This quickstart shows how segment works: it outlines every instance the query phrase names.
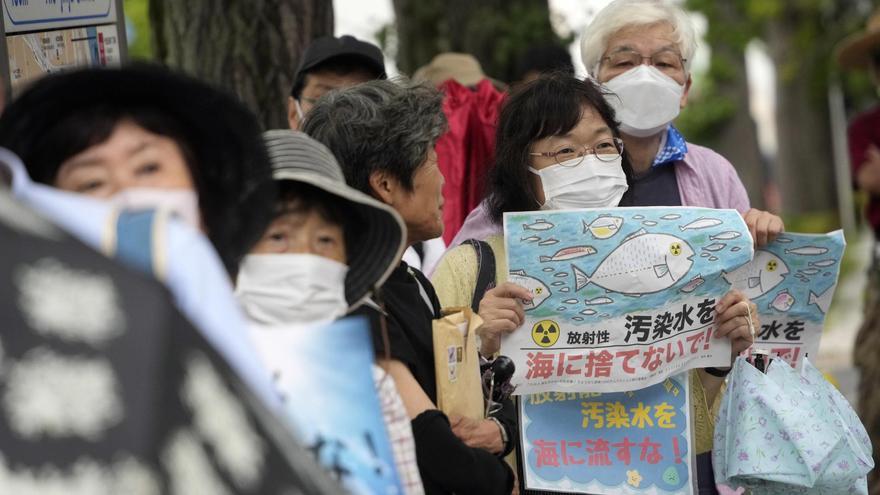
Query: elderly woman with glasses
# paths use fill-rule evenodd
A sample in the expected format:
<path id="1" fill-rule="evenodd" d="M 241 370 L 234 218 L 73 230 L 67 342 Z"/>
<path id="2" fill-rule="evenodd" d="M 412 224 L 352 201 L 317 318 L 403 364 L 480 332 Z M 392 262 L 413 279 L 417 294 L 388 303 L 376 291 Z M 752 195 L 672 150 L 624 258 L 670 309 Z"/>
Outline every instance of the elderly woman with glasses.
<path id="1" fill-rule="evenodd" d="M 506 101 L 500 115 L 497 132 L 495 163 L 488 182 L 488 196 L 485 205 L 487 216 L 494 225 L 500 226 L 504 212 L 629 206 L 640 192 L 628 150 L 628 144 L 602 89 L 591 80 L 582 81 L 566 75 L 556 74 L 542 77 L 515 90 Z M 441 261 L 433 275 L 432 281 L 442 307 L 478 306 L 482 319 L 480 355 L 489 360 L 500 348 L 501 335 L 519 330 L 525 318 L 521 300 L 532 299 L 529 291 L 507 281 L 506 256 L 503 237 L 499 232 L 485 237 L 485 244 L 464 245 L 451 249 Z M 759 328 L 755 306 L 739 292 L 731 291 L 717 304 L 716 337 L 731 339 L 732 358 L 749 347 L 754 339 L 749 326 Z M 712 433 L 709 409 L 721 385 L 725 371 L 710 369 L 691 372 L 693 416 L 695 420 L 697 441 L 711 449 Z M 480 273 L 487 259 L 495 259 L 495 271 L 491 275 L 498 286 L 488 290 Z M 711 459 L 707 454 L 703 459 L 706 485 L 711 486 Z"/>

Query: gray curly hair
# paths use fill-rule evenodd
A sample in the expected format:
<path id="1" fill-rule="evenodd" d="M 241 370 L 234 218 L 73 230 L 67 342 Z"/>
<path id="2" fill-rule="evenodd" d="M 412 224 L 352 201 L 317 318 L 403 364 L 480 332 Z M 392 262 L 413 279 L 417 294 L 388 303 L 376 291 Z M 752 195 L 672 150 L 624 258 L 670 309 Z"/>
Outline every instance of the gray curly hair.
<path id="1" fill-rule="evenodd" d="M 399 78 L 392 81 L 384 80 L 370 81 L 350 88 L 333 91 L 322 96 L 308 114 L 301 130 L 328 147 L 339 161 L 349 185 L 366 193 L 371 193 L 370 176 L 375 171 L 387 171 L 407 189 L 411 191 L 414 173 L 424 162 L 440 136 L 445 132 L 447 124 L 442 109 L 442 94 L 433 87 L 415 84 L 405 79 Z"/>

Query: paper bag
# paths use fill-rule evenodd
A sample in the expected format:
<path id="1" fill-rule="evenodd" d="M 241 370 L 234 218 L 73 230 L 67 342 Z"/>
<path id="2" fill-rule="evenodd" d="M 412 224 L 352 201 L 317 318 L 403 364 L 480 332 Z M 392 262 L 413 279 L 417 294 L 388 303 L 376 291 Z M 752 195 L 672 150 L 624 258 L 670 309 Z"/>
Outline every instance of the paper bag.
<path id="1" fill-rule="evenodd" d="M 443 311 L 443 317 L 433 322 L 433 336 L 436 378 L 437 384 L 437 407 L 447 415 L 458 415 L 474 419 L 484 419 L 484 403 L 479 368 L 476 331 L 482 324 L 481 318 L 468 308 L 454 308 Z"/>

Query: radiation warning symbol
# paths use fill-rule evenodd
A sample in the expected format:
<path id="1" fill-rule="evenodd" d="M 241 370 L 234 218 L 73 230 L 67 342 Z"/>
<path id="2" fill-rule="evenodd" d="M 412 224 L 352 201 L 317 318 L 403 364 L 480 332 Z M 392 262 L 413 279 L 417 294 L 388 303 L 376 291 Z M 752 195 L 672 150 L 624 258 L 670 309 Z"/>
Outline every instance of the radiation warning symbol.
<path id="1" fill-rule="evenodd" d="M 532 331 L 532 338 L 537 345 L 543 347 L 551 347 L 557 342 L 560 334 L 559 328 L 556 322 L 549 320 L 542 320 L 534 325 Z"/>

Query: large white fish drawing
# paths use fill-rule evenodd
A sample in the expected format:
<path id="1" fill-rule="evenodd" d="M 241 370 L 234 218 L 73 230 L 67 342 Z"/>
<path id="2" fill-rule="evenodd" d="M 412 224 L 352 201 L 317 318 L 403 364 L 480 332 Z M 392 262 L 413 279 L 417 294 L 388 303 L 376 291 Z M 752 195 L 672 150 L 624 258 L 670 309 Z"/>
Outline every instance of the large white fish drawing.
<path id="1" fill-rule="evenodd" d="M 815 246 L 806 246 L 798 248 L 790 249 L 786 249 L 785 252 L 787 254 L 792 254 L 808 256 L 812 256 L 824 254 L 828 252 L 828 248 Z"/>
<path id="2" fill-rule="evenodd" d="M 667 234 L 651 234 L 643 233 L 628 238 L 606 257 L 599 265 L 593 274 L 589 276 L 576 266 L 572 265 L 573 272 L 576 278 L 575 290 L 579 290 L 591 283 L 609 291 L 630 295 L 638 295 L 658 292 L 671 286 L 684 277 L 692 266 L 694 253 L 691 247 L 683 239 Z"/>
<path id="3" fill-rule="evenodd" d="M 833 294 L 833 290 L 830 286 L 827 290 L 820 295 L 818 295 L 811 291 L 810 292 L 808 304 L 815 304 L 823 314 L 827 313 L 831 303 Z"/>
<path id="4" fill-rule="evenodd" d="M 537 219 L 534 223 L 530 224 L 523 224 L 523 230 L 543 231 L 551 229 L 555 227 L 555 225 L 543 219 Z"/>
<path id="5" fill-rule="evenodd" d="M 618 232 L 623 222 L 623 217 L 605 216 L 600 216 L 588 225 L 586 221 L 583 221 L 584 233 L 589 232 L 597 239 L 606 239 L 611 237 Z"/>
<path id="6" fill-rule="evenodd" d="M 591 246 L 571 246 L 573 247 L 564 248 L 558 251 L 553 256 L 539 256 L 539 262 L 564 261 L 590 255 L 594 254 L 597 252 L 595 248 Z"/>
<path id="7" fill-rule="evenodd" d="M 509 273 L 508 281 L 527 289 L 531 294 L 533 298 L 531 301 L 521 301 L 525 311 L 534 309 L 538 307 L 546 300 L 550 297 L 551 293 L 550 289 L 540 280 L 527 275 L 524 270 L 514 270 Z"/>
<path id="8" fill-rule="evenodd" d="M 702 217 L 689 223 L 683 226 L 679 226 L 681 231 L 690 230 L 696 230 L 703 229 L 719 225 L 723 222 L 719 219 Z"/>
<path id="9" fill-rule="evenodd" d="M 748 298 L 755 299 L 770 291 L 784 280 L 784 276 L 789 273 L 789 269 L 782 259 L 770 252 L 758 249 L 753 260 L 731 272 L 722 272 L 722 276 L 732 287 L 741 291 Z"/>

